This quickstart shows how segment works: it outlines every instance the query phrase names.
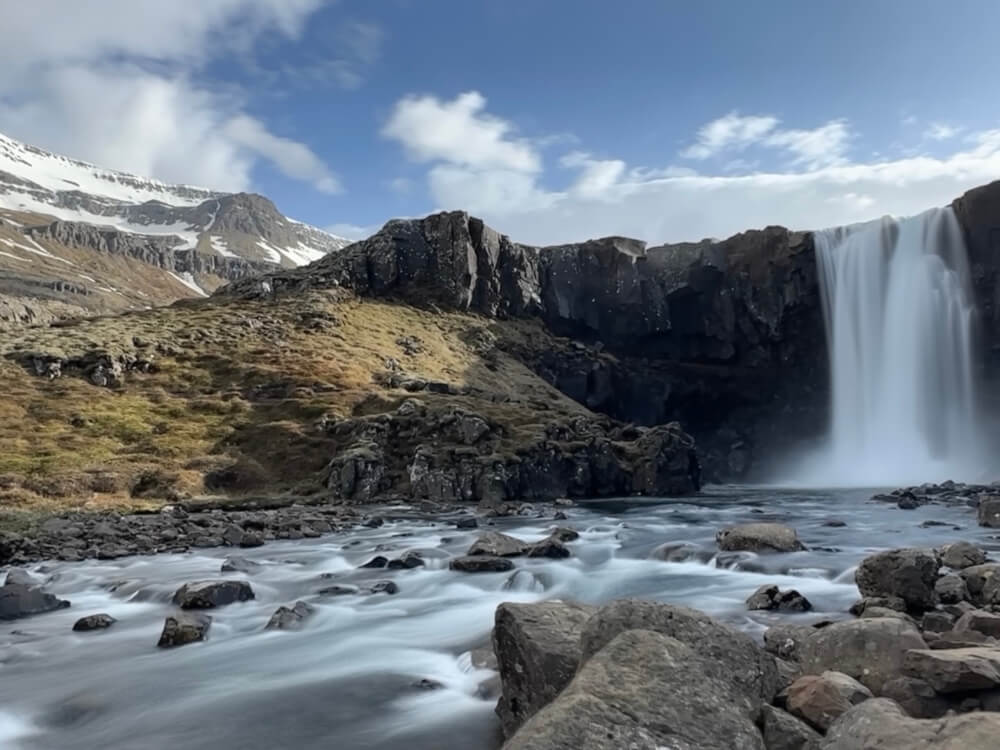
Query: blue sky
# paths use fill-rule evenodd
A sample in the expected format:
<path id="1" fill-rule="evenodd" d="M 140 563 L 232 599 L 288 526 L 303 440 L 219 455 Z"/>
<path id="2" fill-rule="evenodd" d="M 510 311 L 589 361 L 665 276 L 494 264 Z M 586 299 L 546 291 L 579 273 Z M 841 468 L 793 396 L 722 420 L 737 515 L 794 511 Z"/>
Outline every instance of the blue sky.
<path id="1" fill-rule="evenodd" d="M 199 1 L 97 0 L 80 9 L 57 0 L 37 0 L 5 9 L 10 42 L 0 52 L 0 130 L 28 142 L 107 166 L 174 181 L 263 192 L 290 216 L 349 235 L 364 235 L 392 216 L 422 215 L 437 209 L 467 208 L 518 240 L 545 243 L 616 233 L 638 236 L 653 242 L 697 239 L 773 223 L 810 228 L 917 210 L 948 201 L 968 187 L 1000 177 L 1000 108 L 995 96 L 1000 5 L 981 1 L 720 2 L 522 0 L 227 0 Z"/>

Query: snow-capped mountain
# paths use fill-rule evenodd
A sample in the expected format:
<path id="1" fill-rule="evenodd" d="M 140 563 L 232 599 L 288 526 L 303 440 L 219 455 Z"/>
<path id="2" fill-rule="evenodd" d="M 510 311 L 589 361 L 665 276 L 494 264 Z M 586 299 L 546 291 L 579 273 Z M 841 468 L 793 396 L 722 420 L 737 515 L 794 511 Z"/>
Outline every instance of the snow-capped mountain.
<path id="1" fill-rule="evenodd" d="M 284 217 L 268 199 L 251 194 L 228 194 L 186 185 L 174 185 L 106 169 L 38 149 L 0 134 L 0 209 L 112 228 L 122 232 L 176 238 L 175 248 L 272 263 L 288 267 L 306 264 L 349 244 L 348 240 Z"/>
<path id="2" fill-rule="evenodd" d="M 107 312 L 165 303 L 187 296 L 204 296 L 225 282 L 280 267 L 288 268 L 307 264 L 351 244 L 348 240 L 283 216 L 269 199 L 256 194 L 228 193 L 184 185 L 174 185 L 100 167 L 44 151 L 0 134 L 0 321 L 38 322 L 71 315 Z"/>

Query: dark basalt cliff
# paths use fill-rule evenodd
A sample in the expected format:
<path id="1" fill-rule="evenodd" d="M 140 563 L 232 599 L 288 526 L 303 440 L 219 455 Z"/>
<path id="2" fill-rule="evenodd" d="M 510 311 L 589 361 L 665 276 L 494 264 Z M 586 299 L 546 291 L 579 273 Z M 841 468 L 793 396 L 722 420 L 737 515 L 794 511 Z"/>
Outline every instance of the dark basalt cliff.
<path id="1" fill-rule="evenodd" d="M 464 213 L 452 211 L 417 220 L 391 221 L 379 233 L 307 267 L 239 281 L 219 292 L 226 295 L 259 298 L 333 286 L 350 288 L 358 294 L 477 312 L 499 319 L 528 316 L 540 318 L 552 331 L 579 341 L 573 356 L 529 348 L 517 354 L 559 389 L 592 409 L 647 426 L 680 419 L 702 447 L 709 477 L 743 476 L 751 466 L 752 451 L 818 434 L 824 425 L 826 367 L 820 304 L 810 235 L 775 227 L 744 233 L 723 241 L 647 247 L 641 241 L 614 237 L 561 246 L 539 248 L 518 244 Z M 768 420 L 756 418 L 759 410 L 768 412 Z"/>

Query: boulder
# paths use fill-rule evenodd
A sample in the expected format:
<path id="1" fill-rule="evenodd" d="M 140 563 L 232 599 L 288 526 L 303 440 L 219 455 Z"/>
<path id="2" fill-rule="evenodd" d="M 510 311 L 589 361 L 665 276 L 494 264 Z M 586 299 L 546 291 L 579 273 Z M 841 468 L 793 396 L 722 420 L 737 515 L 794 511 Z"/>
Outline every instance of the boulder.
<path id="1" fill-rule="evenodd" d="M 386 567 L 389 569 L 411 569 L 426 566 L 426 562 L 418 552 L 414 551 L 408 551 L 398 558 L 388 561 Z"/>
<path id="2" fill-rule="evenodd" d="M 580 634 L 584 624 L 595 611 L 595 607 L 556 601 L 526 604 L 502 603 L 496 610 L 492 641 L 504 692 L 496 708 L 505 735 L 509 737 L 530 717 L 554 698 L 571 680 L 580 662 Z"/>
<path id="3" fill-rule="evenodd" d="M 389 559 L 386 557 L 381 555 L 377 555 L 359 566 L 359 568 L 368 569 L 380 569 L 388 567 Z"/>
<path id="4" fill-rule="evenodd" d="M 399 587 L 395 582 L 388 580 L 384 580 L 382 581 L 377 581 L 366 589 L 366 592 L 370 594 L 377 594 L 396 595 L 399 591 Z"/>
<path id="5" fill-rule="evenodd" d="M 994 638 L 1000 638 L 1000 615 L 982 610 L 973 610 L 965 613 L 955 622 L 953 630 L 957 632 L 964 632 L 975 631 Z"/>
<path id="6" fill-rule="evenodd" d="M 112 626 L 116 621 L 116 619 L 107 614 L 97 614 L 84 617 L 77 620 L 73 626 L 72 630 L 76 632 L 86 632 L 106 629 Z"/>
<path id="7" fill-rule="evenodd" d="M 944 633 L 952 630 L 957 619 L 948 612 L 937 610 L 924 613 L 920 623 L 920 628 L 925 634 L 925 641 L 927 633 Z"/>
<path id="8" fill-rule="evenodd" d="M 799 539 L 795 530 L 785 525 L 774 523 L 750 523 L 725 528 L 717 532 L 716 541 L 721 551 L 749 551 L 763 553 L 800 551 L 806 549 Z"/>
<path id="9" fill-rule="evenodd" d="M 40 587 L 44 584 L 44 580 L 40 577 L 20 568 L 12 568 L 7 573 L 4 585 L 10 585 L 14 584 L 29 587 Z"/>
<path id="10" fill-rule="evenodd" d="M 69 607 L 71 602 L 59 598 L 36 587 L 15 583 L 11 583 L 0 587 L 0 620 L 12 620 L 45 613 Z"/>
<path id="11" fill-rule="evenodd" d="M 971 647 L 942 650 L 914 649 L 905 654 L 904 666 L 907 674 L 924 680 L 938 693 L 943 694 L 977 690 L 983 690 L 1000 687 L 1000 649 L 991 647 Z"/>
<path id="12" fill-rule="evenodd" d="M 799 625 L 782 623 L 768 628 L 763 635 L 764 644 L 767 651 L 783 659 L 797 659 L 800 645 L 817 631 L 815 627 L 808 625 Z"/>
<path id="13" fill-rule="evenodd" d="M 914 548 L 904 548 L 881 552 L 863 559 L 856 572 L 855 579 L 862 596 L 898 596 L 906 603 L 907 609 L 918 611 L 934 608 L 935 600 L 934 588 L 941 562 L 933 550 Z"/>
<path id="14" fill-rule="evenodd" d="M 185 612 L 167 617 L 157 646 L 163 648 L 175 647 L 205 640 L 212 622 L 212 617 L 203 614 Z"/>
<path id="15" fill-rule="evenodd" d="M 631 630 L 619 633 L 585 663 L 559 697 L 528 720 L 504 748 L 508 750 L 603 750 L 674 748 L 678 750 L 764 750 L 763 737 L 753 722 L 759 712 L 732 683 L 710 674 L 709 663 L 688 646 L 674 638 L 646 630 Z"/>
<path id="16" fill-rule="evenodd" d="M 968 600 L 970 596 L 965 580 L 960 575 L 952 574 L 947 574 L 937 579 L 934 586 L 934 591 L 939 602 L 943 604 L 955 604 L 959 602 Z"/>
<path id="17" fill-rule="evenodd" d="M 909 649 L 923 649 L 927 646 L 915 625 L 903 619 L 891 618 L 873 618 L 838 622 L 817 630 L 799 645 L 799 661 L 806 674 L 819 674 L 828 670 L 840 671 L 857 680 L 878 695 L 884 683 L 902 674 L 905 654 Z"/>
<path id="18" fill-rule="evenodd" d="M 962 570 L 969 567 L 986 563 L 986 554 L 982 549 L 967 541 L 960 541 L 944 546 L 939 550 L 942 564 L 955 570 Z"/>
<path id="19" fill-rule="evenodd" d="M 907 714 L 915 718 L 937 718 L 943 716 L 951 707 L 950 703 L 936 692 L 927 682 L 918 678 L 907 676 L 901 676 L 887 682 L 882 686 L 881 697 L 889 698 L 895 701 L 905 710 Z"/>
<path id="20" fill-rule="evenodd" d="M 895 596 L 881 597 L 883 596 L 876 596 L 874 597 L 865 597 L 857 601 L 849 609 L 849 613 L 861 617 L 868 608 L 889 609 L 905 613 L 906 611 L 906 604 L 902 598 Z"/>
<path id="21" fill-rule="evenodd" d="M 499 532 L 487 532 L 479 537 L 468 550 L 466 554 L 470 556 L 483 555 L 497 557 L 513 557 L 525 554 L 528 545 L 521 540 Z"/>
<path id="22" fill-rule="evenodd" d="M 981 606 L 987 604 L 1000 603 L 1000 567 L 1000 563 L 986 563 L 968 567 L 960 571 L 961 577 L 965 580 L 972 603 Z"/>
<path id="23" fill-rule="evenodd" d="M 242 581 L 202 581 L 185 584 L 176 591 L 172 599 L 173 603 L 186 610 L 195 609 L 209 609 L 237 602 L 242 602 L 255 599 L 255 595 L 249 583 Z"/>
<path id="24" fill-rule="evenodd" d="M 649 553 L 649 558 L 661 560 L 668 562 L 680 562 L 695 561 L 703 563 L 709 562 L 715 555 L 714 551 L 702 548 L 695 544 L 687 542 L 671 542 L 656 547 Z"/>
<path id="25" fill-rule="evenodd" d="M 787 708 L 790 713 L 801 718 L 819 730 L 825 732 L 834 720 L 858 703 L 873 697 L 870 690 L 852 678 L 840 672 L 827 671 L 819 675 L 805 675 L 794 682 L 787 690 Z"/>
<path id="26" fill-rule="evenodd" d="M 773 657 L 762 649 L 746 634 L 735 630 L 698 611 L 680 606 L 633 599 L 623 599 L 602 606 L 584 626 L 581 636 L 582 659 L 587 659 L 624 631 L 637 629 L 650 630 L 676 639 L 689 646 L 704 659 L 707 668 L 713 677 L 731 683 L 757 707 L 770 702 L 777 691 L 777 669 Z"/>
<path id="27" fill-rule="evenodd" d="M 780 591 L 777 585 L 762 585 L 746 600 L 747 610 L 771 610 L 801 612 L 811 611 L 812 607 L 811 603 L 796 590 Z"/>
<path id="28" fill-rule="evenodd" d="M 268 630 L 296 630 L 301 628 L 303 624 L 315 611 L 313 607 L 307 603 L 302 601 L 298 601 L 291 607 L 282 606 L 277 609 L 272 616 L 265 627 Z"/>
<path id="29" fill-rule="evenodd" d="M 453 558 L 449 562 L 449 570 L 471 573 L 500 572 L 510 571 L 515 567 L 513 561 L 507 558 L 482 555 Z"/>
<path id="30" fill-rule="evenodd" d="M 1000 496 L 996 495 L 980 496 L 977 514 L 979 526 L 992 528 L 1000 528 Z"/>
<path id="31" fill-rule="evenodd" d="M 986 712 L 952 716 L 939 719 L 917 719 L 906 716 L 900 706 L 887 698 L 877 698 L 862 703 L 841 716 L 831 727 L 820 746 L 821 750 L 865 750 L 869 748 L 881 750 L 995 750 L 996 739 L 1000 734 L 1000 715 Z"/>
<path id="32" fill-rule="evenodd" d="M 263 567 L 258 563 L 240 556 L 229 556 L 223 562 L 221 568 L 221 572 L 225 573 L 232 572 L 247 574 L 251 574 Z"/>
<path id="33" fill-rule="evenodd" d="M 822 737 L 817 731 L 800 719 L 778 708 L 769 705 L 763 707 L 762 718 L 763 716 L 762 728 L 765 747 L 769 750 L 816 750 Z"/>
<path id="34" fill-rule="evenodd" d="M 529 557 L 541 557 L 555 559 L 561 559 L 570 557 L 571 553 L 569 549 L 561 542 L 554 538 L 550 537 L 527 546 L 525 554 Z"/>
<path id="35" fill-rule="evenodd" d="M 549 538 L 554 539 L 560 542 L 565 543 L 571 542 L 579 539 L 579 532 L 571 528 L 565 527 L 555 527 L 550 530 Z"/>

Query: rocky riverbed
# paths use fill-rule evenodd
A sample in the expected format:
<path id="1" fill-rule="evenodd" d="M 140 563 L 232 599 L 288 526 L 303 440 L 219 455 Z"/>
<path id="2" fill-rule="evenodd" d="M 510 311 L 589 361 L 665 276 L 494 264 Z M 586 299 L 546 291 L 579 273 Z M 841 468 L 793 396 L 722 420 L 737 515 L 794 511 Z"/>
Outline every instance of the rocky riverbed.
<path id="1" fill-rule="evenodd" d="M 682 747 L 811 747 L 849 748 L 871 722 L 910 736 L 953 734 L 974 749 L 967 725 L 993 703 L 989 653 L 993 653 L 994 583 L 987 557 L 1000 558 L 1000 542 L 969 505 L 923 504 L 907 513 L 864 492 L 717 488 L 692 498 L 536 507 L 534 516 L 495 518 L 467 515 L 433 519 L 412 510 L 384 508 L 378 520 L 359 517 L 337 533 L 270 540 L 261 547 L 194 547 L 185 552 L 21 565 L 9 571 L 15 588 L 55 599 L 50 612 L 4 623 L 0 638 L 0 745 L 20 750 L 162 748 L 378 748 L 499 747 L 506 730 L 510 747 L 579 747 L 580 731 L 611 721 L 619 739 L 665 745 L 664 724 L 649 723 L 643 706 L 682 705 L 705 712 L 719 708 L 726 719 L 684 729 Z M 664 605 L 606 603 L 633 597 Z M 914 719 L 872 694 L 896 699 Z M 559 657 L 531 660 L 531 647 Z M 629 716 L 607 711 L 626 700 Z M 703 615 L 664 607 L 668 604 L 699 609 Z M 882 554 L 897 547 L 930 551 Z"/>

